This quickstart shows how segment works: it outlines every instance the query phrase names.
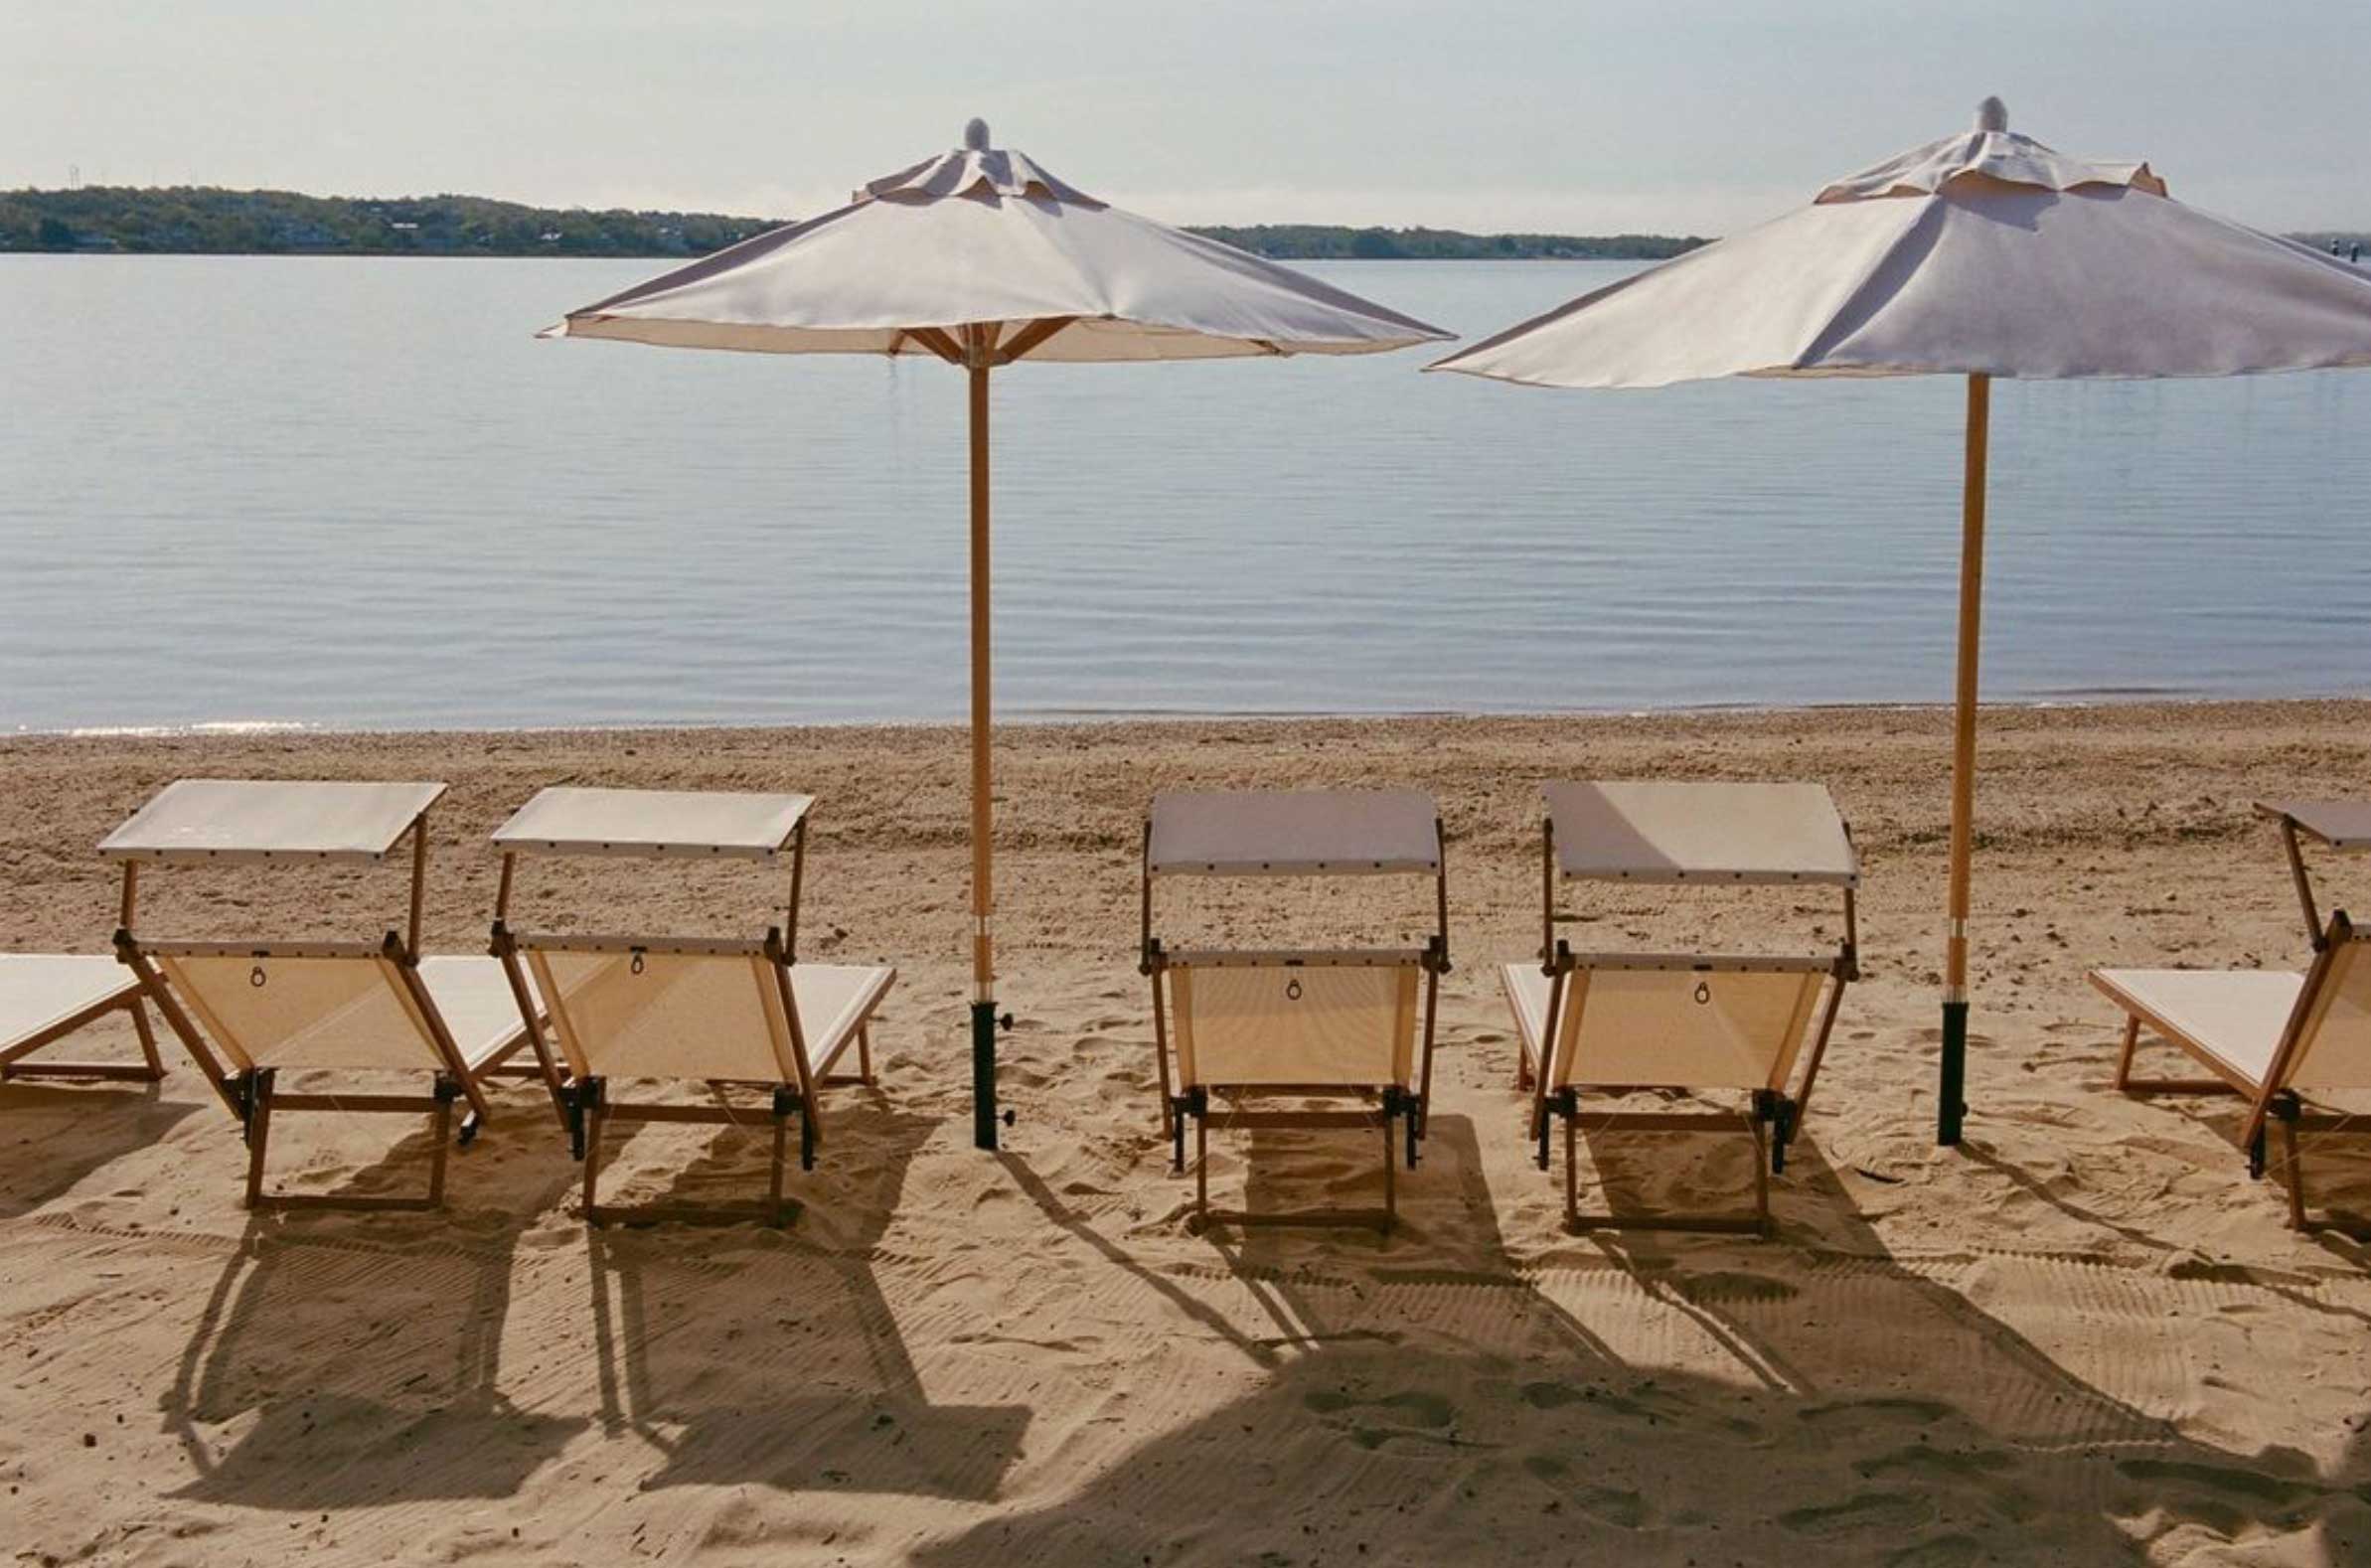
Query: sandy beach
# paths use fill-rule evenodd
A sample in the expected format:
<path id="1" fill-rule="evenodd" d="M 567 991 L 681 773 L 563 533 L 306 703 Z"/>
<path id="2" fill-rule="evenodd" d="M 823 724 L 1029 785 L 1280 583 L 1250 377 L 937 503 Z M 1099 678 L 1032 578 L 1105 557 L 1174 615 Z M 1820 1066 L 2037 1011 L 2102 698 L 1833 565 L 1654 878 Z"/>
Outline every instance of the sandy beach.
<path id="1" fill-rule="evenodd" d="M 947 727 L 15 739 L 0 742 L 0 950 L 101 950 L 116 890 L 92 844 L 178 775 L 445 779 L 427 914 L 432 950 L 482 952 L 496 881 L 485 834 L 539 787 L 560 782 L 815 792 L 804 955 L 899 967 L 875 1035 L 879 1088 L 837 1091 L 830 1141 L 791 1228 L 586 1230 L 549 1104 L 509 1085 L 483 1138 L 454 1159 L 444 1215 L 247 1217 L 237 1131 L 180 1056 L 159 1089 L 0 1087 L 0 1537 L 22 1563 L 340 1561 L 1327 1563 L 1486 1561 L 2348 1563 L 2371 1559 L 2371 1248 L 2344 1231 L 2289 1232 L 2278 1186 L 2245 1180 L 2233 1101 L 2128 1103 L 2109 1088 L 2120 1019 L 2082 978 L 2096 963 L 2301 966 L 2307 945 L 2276 835 L 2250 802 L 2371 790 L 2371 703 L 2318 702 L 1995 710 L 1983 720 L 1970 1139 L 1955 1152 L 1932 1145 L 1949 721 L 1941 710 L 1040 726 L 1007 729 L 999 753 L 1007 1150 L 971 1149 L 965 1048 L 965 780 L 961 733 Z M 1849 993 L 1812 1121 L 1774 1196 L 1775 1240 L 1562 1233 L 1557 1183 L 1529 1164 L 1496 965 L 1535 949 L 1539 778 L 1812 778 L 1833 789 L 1864 857 L 1863 982 Z M 1452 949 L 1428 1158 L 1401 1181 L 1399 1235 L 1277 1229 L 1193 1235 L 1157 1127 L 1148 990 L 1135 969 L 1138 824 L 1160 788 L 1385 783 L 1434 791 L 1450 833 Z M 161 872 L 144 885 L 144 928 L 164 935 L 374 934 L 400 918 L 400 869 L 328 875 Z M 752 870 L 537 865 L 519 896 L 553 921 L 757 935 L 781 889 Z M 1594 945 L 1801 948 L 1840 933 L 1827 898 L 1628 888 L 1589 895 Z M 1363 880 L 1308 896 L 1206 891 L 1179 907 L 1215 940 L 1298 927 L 1402 940 L 1426 919 L 1424 888 Z M 426 1136 L 387 1118 L 305 1118 L 274 1137 L 276 1176 L 301 1191 L 393 1191 L 417 1181 Z M 1380 1180 L 1361 1139 L 1215 1136 L 1213 1188 L 1267 1207 L 1359 1194 Z M 1637 1137 L 1588 1143 L 1616 1205 L 1732 1205 L 1751 1183 L 1743 1140 Z M 757 1136 L 651 1127 L 620 1145 L 610 1193 L 746 1192 L 763 1179 Z M 2371 1150 L 2309 1146 L 2317 1201 L 2371 1217 Z M 2328 902 L 2360 904 L 2366 865 L 2322 860 Z M 91 1048 L 128 1053 L 130 1029 L 107 1023 Z"/>

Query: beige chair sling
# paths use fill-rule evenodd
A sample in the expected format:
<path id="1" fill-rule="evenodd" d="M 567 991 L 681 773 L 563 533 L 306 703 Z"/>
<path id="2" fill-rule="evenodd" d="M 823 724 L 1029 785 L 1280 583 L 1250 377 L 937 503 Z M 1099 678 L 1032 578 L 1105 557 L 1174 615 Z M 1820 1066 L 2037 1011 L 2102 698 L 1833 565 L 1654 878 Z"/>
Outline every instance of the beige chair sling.
<path id="1" fill-rule="evenodd" d="M 1549 1168 L 1552 1120 L 1564 1122 L 1564 1211 L 1569 1229 L 1624 1227 L 1768 1233 L 1768 1176 L 1783 1172 L 1787 1148 L 1803 1122 L 1846 985 L 1856 977 L 1856 858 L 1829 792 L 1816 784 L 1613 782 L 1555 782 L 1544 786 L 1542 958 L 1502 967 L 1502 982 L 1517 1029 L 1517 1088 L 1528 1091 L 1537 1164 Z M 1844 937 L 1832 954 L 1798 956 L 1573 952 L 1556 928 L 1578 917 L 1558 908 L 1559 883 L 1588 880 L 1699 885 L 1818 884 L 1841 888 Z M 1755 1208 L 1750 1216 L 1585 1213 L 1579 1208 L 1578 1136 L 1584 1121 L 1593 1129 L 1648 1132 L 1744 1131 L 1755 1145 Z M 1584 1104 L 1584 1096 L 1624 1096 L 1642 1090 L 1740 1098 L 1735 1110 L 1614 1110 Z"/>
<path id="2" fill-rule="evenodd" d="M 2238 1132 L 2252 1179 L 2265 1174 L 2268 1124 L 2281 1127 L 2290 1224 L 2301 1230 L 2309 1225 L 2297 1135 L 2371 1133 L 2371 1115 L 2309 1110 L 2304 1097 L 2371 1090 L 2371 933 L 2356 931 L 2343 911 L 2336 911 L 2317 939 L 2317 950 L 2306 972 L 2102 969 L 2091 973 L 2091 982 L 2127 1013 L 2115 1083 L 2132 1095 L 2190 1094 L 2238 1095 L 2250 1106 Z M 2133 1067 L 2143 1026 L 2206 1069 L 2204 1078 L 2135 1077 Z"/>
<path id="3" fill-rule="evenodd" d="M 469 1103 L 458 1141 L 467 1144 L 490 1115 L 480 1078 L 529 1041 L 501 969 L 491 958 L 420 955 L 419 934 L 425 882 L 428 810 L 446 789 L 443 784 L 183 780 L 167 787 L 100 845 L 101 854 L 124 864 L 118 956 L 243 1128 L 249 1154 L 245 1192 L 248 1207 L 432 1208 L 441 1204 L 454 1102 Z M 407 834 L 413 842 L 407 926 L 377 941 L 168 940 L 135 935 L 139 869 L 151 864 L 368 864 L 382 862 Z M 426 1114 L 432 1119 L 431 1167 L 424 1196 L 361 1196 L 267 1192 L 263 1184 L 270 1127 L 275 1113 L 332 1112 Z M 428 1073 L 426 1095 L 350 1091 L 350 1074 Z M 291 1093 L 277 1087 L 282 1071 L 331 1074 L 339 1081 L 332 1091 Z"/>
<path id="4" fill-rule="evenodd" d="M 1438 811 L 1428 796 L 1407 791 L 1175 792 L 1155 798 L 1145 832 L 1142 970 L 1151 980 L 1164 1131 L 1173 1139 L 1174 1169 L 1184 1172 L 1186 1121 L 1194 1124 L 1195 1222 L 1371 1224 L 1388 1234 L 1396 1219 L 1395 1159 L 1416 1165 L 1428 1105 L 1439 977 L 1449 970 L 1445 862 Z M 1435 883 L 1436 932 L 1424 947 L 1298 950 L 1172 949 L 1153 934 L 1154 881 L 1167 876 L 1318 876 L 1427 874 Z M 1229 1128 L 1369 1129 L 1381 1133 L 1383 1200 L 1380 1208 L 1258 1213 L 1209 1207 L 1207 1137 L 1212 1117 Z M 1289 1109 L 1261 1109 L 1262 1100 L 1304 1101 Z"/>
<path id="5" fill-rule="evenodd" d="M 155 1082 L 163 1078 L 163 1068 L 137 978 L 113 955 L 0 954 L 0 1082 L 40 1078 Z M 131 1016 L 143 1057 L 140 1063 L 29 1058 L 116 1011 Z"/>
<path id="6" fill-rule="evenodd" d="M 539 793 L 493 836 L 504 860 L 493 946 L 522 997 L 540 993 L 568 1075 L 563 1102 L 573 1152 L 583 1165 L 583 1204 L 587 1222 L 789 1220 L 783 1174 L 790 1119 L 799 1123 L 801 1169 L 811 1169 L 823 1133 L 818 1091 L 825 1085 L 873 1082 L 869 1031 L 872 1015 L 895 978 L 893 968 L 803 963 L 795 957 L 809 796 L 555 787 Z M 792 867 L 787 924 L 755 940 L 654 936 L 580 936 L 511 931 L 507 922 L 517 863 L 523 855 L 774 860 L 787 850 Z M 771 1124 L 769 1182 L 763 1203 L 603 1205 L 596 1195 L 603 1132 L 609 1123 Z M 611 1086 L 626 1079 L 691 1081 L 709 1086 L 711 1103 L 689 1105 L 623 1100 Z M 834 1074 L 852 1045 L 860 1063 L 855 1075 Z M 765 1097 L 760 1107 L 734 1103 L 753 1090 Z"/>

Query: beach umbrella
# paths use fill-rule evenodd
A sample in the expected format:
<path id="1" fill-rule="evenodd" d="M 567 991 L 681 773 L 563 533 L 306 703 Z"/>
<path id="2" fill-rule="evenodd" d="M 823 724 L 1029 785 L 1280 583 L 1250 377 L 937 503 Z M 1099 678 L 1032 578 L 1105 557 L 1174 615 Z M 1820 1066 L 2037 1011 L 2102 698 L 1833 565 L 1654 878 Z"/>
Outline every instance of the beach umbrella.
<path id="1" fill-rule="evenodd" d="M 1116 209 L 1068 185 L 1017 150 L 991 148 L 986 124 L 972 119 L 960 147 L 865 185 L 845 207 L 758 235 L 578 310 L 543 334 L 705 349 L 932 357 L 963 370 L 969 380 L 972 888 L 974 989 L 971 1016 L 977 1145 L 996 1148 L 995 1037 L 999 1022 L 992 933 L 989 384 L 992 371 L 1021 362 L 1119 362 L 1370 353 L 1446 339 L 1452 335 L 1245 251 Z"/>
<path id="2" fill-rule="evenodd" d="M 1965 1111 L 1968 926 L 1989 393 L 1992 377 L 2043 379 L 2190 378 L 2371 364 L 2371 275 L 2300 244 L 2251 230 L 2174 201 L 2147 164 L 2080 161 L 2009 130 L 1999 99 L 1985 100 L 1973 130 L 1924 145 L 1824 188 L 1810 206 L 1583 296 L 1428 367 L 1543 387 L 1647 388 L 1708 378 L 1954 375 L 1967 377 L 1964 496 L 1938 1140 L 1957 1144 Z"/>

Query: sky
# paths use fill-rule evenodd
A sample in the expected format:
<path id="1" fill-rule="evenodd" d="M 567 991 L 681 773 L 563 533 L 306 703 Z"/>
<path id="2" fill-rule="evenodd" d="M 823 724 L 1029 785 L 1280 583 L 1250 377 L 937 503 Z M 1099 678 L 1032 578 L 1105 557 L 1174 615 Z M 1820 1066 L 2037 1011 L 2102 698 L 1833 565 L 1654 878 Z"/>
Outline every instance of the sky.
<path id="1" fill-rule="evenodd" d="M 2013 126 L 2072 154 L 2147 158 L 2179 197 L 2266 229 L 2371 229 L 2371 0 L 0 0 L 0 185 L 204 184 L 371 197 L 460 192 L 550 205 L 707 210 L 784 219 L 839 205 L 854 186 L 955 144 L 970 115 L 1077 187 L 1169 222 L 1425 225 L 1481 231 L 1727 233 L 1800 204 L 1829 180 L 1966 125 L 1985 93 L 2005 98 Z"/>

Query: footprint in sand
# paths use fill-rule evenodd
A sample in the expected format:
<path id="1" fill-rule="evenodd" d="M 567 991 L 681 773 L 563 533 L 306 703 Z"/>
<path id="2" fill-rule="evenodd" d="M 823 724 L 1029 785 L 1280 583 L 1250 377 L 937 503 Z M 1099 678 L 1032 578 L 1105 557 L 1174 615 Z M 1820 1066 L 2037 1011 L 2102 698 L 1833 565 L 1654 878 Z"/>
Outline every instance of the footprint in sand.
<path id="1" fill-rule="evenodd" d="M 1935 1511 L 1931 1500 L 1911 1492 L 1875 1491 L 1860 1493 L 1837 1503 L 1805 1506 L 1779 1513 L 1777 1522 L 1788 1531 L 1823 1538 L 1859 1533 L 1894 1534 L 1914 1529 L 1931 1522 Z"/>
<path id="2" fill-rule="evenodd" d="M 1577 1389 L 1567 1384 L 1551 1382 L 1534 1382 L 1523 1385 L 1519 1396 L 1535 1409 L 1553 1409 L 1595 1397 L 1594 1391 Z"/>
<path id="3" fill-rule="evenodd" d="M 1455 1404 L 1444 1397 L 1414 1390 L 1370 1398 L 1340 1390 L 1316 1390 L 1305 1396 L 1305 1406 L 1320 1416 L 1332 1416 L 1353 1411 L 1380 1414 L 1389 1424 L 1350 1420 L 1346 1434 L 1351 1442 L 1363 1450 L 1374 1451 L 1396 1439 L 1454 1443 Z"/>
<path id="4" fill-rule="evenodd" d="M 1799 1418 L 1807 1422 L 1824 1422 L 1835 1417 L 1846 1416 L 1861 1420 L 1877 1419 L 1899 1421 L 1925 1425 L 1942 1421 L 1955 1413 L 1951 1406 L 1940 1402 L 1907 1397 L 1886 1397 L 1842 1402 L 1806 1407 L 1798 1412 Z"/>

